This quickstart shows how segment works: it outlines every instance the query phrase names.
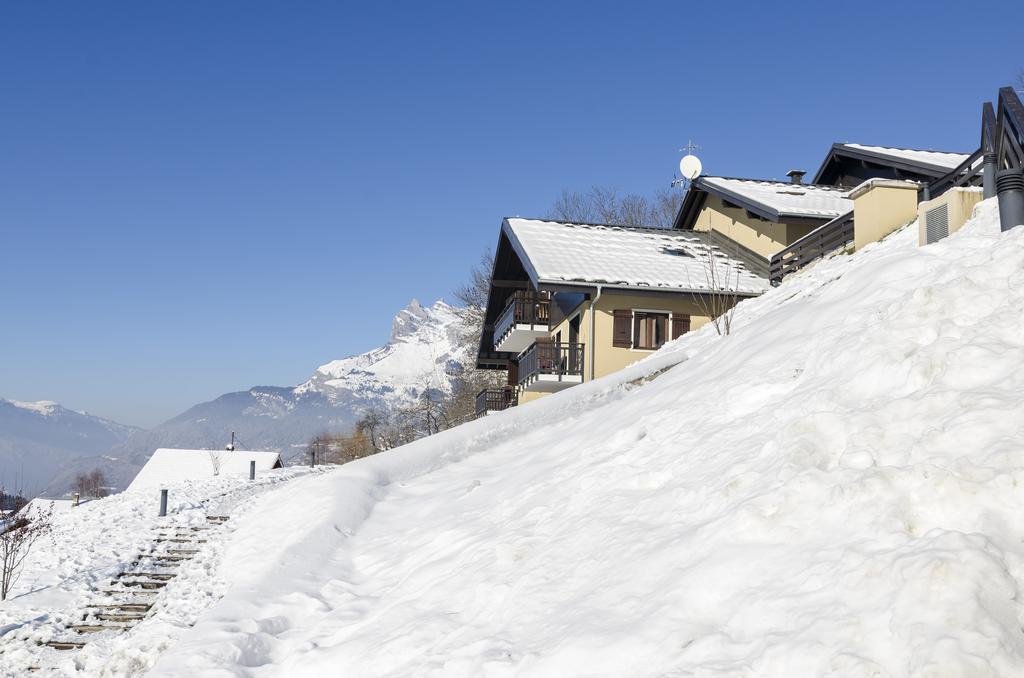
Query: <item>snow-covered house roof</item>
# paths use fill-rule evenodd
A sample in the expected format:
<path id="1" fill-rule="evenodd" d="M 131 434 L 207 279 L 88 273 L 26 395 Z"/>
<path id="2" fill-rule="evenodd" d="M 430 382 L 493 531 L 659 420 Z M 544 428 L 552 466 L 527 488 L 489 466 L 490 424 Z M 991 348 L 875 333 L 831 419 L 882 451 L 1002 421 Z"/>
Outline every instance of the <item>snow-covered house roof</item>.
<path id="1" fill-rule="evenodd" d="M 969 154 L 953 152 L 896 148 L 848 143 L 840 144 L 844 149 L 854 149 L 884 157 L 910 161 L 924 165 L 928 165 L 949 170 L 956 168 L 968 158 Z"/>
<path id="2" fill-rule="evenodd" d="M 831 148 L 815 175 L 814 183 L 829 184 L 854 184 L 869 178 L 891 178 L 929 181 L 944 176 L 969 158 L 969 154 L 953 152 L 890 147 L 850 143 L 835 143 Z M 851 174 L 856 180 L 842 181 L 847 173 Z"/>
<path id="3" fill-rule="evenodd" d="M 704 234 L 657 229 L 551 221 L 510 217 L 504 220 L 502 230 L 517 254 L 534 286 L 555 285 L 606 286 L 688 292 L 709 292 L 706 268 L 708 252 L 722 265 L 728 266 L 738 278 L 740 294 L 755 295 L 767 290 L 767 281 L 751 273 L 740 259 L 730 256 L 712 244 Z"/>
<path id="4" fill-rule="evenodd" d="M 673 225 L 674 230 L 692 230 L 709 193 L 766 221 L 811 225 L 820 225 L 852 210 L 854 206 L 848 196 L 849 189 L 836 186 L 714 176 L 701 176 L 693 181 L 684 199 Z"/>
<path id="5" fill-rule="evenodd" d="M 762 209 L 771 221 L 783 221 L 787 217 L 811 217 L 832 219 L 853 209 L 853 202 L 847 198 L 848 190 L 830 186 L 771 181 L 708 176 L 697 179 L 701 189 L 713 189 L 720 197 L 733 197 L 738 204 L 753 203 Z"/>
<path id="6" fill-rule="evenodd" d="M 248 474 L 250 461 L 255 461 L 257 472 L 280 467 L 282 463 L 279 453 L 270 451 L 255 451 L 193 450 L 162 448 L 156 450 L 129 486 L 128 491 L 143 488 L 165 487 L 170 484 L 187 480 L 207 479 L 216 476 L 236 476 Z"/>

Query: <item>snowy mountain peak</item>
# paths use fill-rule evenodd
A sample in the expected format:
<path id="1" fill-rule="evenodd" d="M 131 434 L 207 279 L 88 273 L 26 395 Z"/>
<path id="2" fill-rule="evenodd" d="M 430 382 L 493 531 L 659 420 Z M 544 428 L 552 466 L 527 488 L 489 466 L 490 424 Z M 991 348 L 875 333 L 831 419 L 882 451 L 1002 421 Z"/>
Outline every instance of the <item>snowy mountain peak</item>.
<path id="1" fill-rule="evenodd" d="M 405 339 L 415 334 L 425 325 L 443 322 L 453 317 L 453 308 L 442 300 L 438 300 L 431 307 L 423 307 L 415 297 L 409 305 L 400 311 L 393 319 L 389 343 Z"/>
<path id="2" fill-rule="evenodd" d="M 298 394 L 314 392 L 324 394 L 332 402 L 355 397 L 360 400 L 383 398 L 395 402 L 414 396 L 424 387 L 449 390 L 452 375 L 460 372 L 470 359 L 456 341 L 458 317 L 457 310 L 441 299 L 426 308 L 415 299 L 394 317 L 390 339 L 384 346 L 361 354 L 321 365 L 309 380 L 295 389 Z"/>
<path id="3" fill-rule="evenodd" d="M 5 401 L 17 408 L 37 413 L 46 416 L 54 415 L 59 409 L 64 409 L 55 401 L 44 400 L 32 402 L 16 401 Z"/>

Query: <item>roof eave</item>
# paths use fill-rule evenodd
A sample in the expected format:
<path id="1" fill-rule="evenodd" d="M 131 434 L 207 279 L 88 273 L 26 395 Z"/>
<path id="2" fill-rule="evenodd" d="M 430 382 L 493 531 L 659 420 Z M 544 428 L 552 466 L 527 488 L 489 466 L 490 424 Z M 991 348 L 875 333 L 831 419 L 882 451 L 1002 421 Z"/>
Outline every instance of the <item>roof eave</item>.
<path id="1" fill-rule="evenodd" d="M 595 292 L 597 288 L 606 289 L 625 290 L 642 293 L 679 294 L 706 295 L 716 292 L 705 289 L 701 289 L 652 286 L 648 285 L 634 285 L 626 283 L 609 283 L 593 281 L 585 281 L 542 279 L 538 286 L 538 290 L 554 292 L 576 291 L 585 292 Z M 760 296 L 764 291 L 755 292 L 745 291 L 721 290 L 717 292 L 732 294 L 737 296 L 750 297 Z"/>

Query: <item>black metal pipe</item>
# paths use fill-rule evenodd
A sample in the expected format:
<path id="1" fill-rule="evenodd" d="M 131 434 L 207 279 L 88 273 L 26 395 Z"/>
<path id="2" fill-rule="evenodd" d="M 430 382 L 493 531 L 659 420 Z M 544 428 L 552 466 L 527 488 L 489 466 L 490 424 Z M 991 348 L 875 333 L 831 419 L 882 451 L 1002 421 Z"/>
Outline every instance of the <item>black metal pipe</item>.
<path id="1" fill-rule="evenodd" d="M 996 196 L 997 155 L 994 153 L 984 153 L 983 176 L 983 198 L 986 199 Z"/>
<path id="2" fill-rule="evenodd" d="M 255 479 L 255 470 L 256 464 L 255 460 L 250 460 L 249 467 L 249 477 L 250 481 Z"/>
<path id="3" fill-rule="evenodd" d="M 164 518 L 167 514 L 168 496 L 168 489 L 161 489 L 160 494 L 160 505 L 159 516 Z"/>
<path id="4" fill-rule="evenodd" d="M 996 175 L 996 189 L 998 198 L 1001 231 L 1007 231 L 1014 227 L 1024 224 L 1024 171 L 1020 168 L 1000 170 Z"/>

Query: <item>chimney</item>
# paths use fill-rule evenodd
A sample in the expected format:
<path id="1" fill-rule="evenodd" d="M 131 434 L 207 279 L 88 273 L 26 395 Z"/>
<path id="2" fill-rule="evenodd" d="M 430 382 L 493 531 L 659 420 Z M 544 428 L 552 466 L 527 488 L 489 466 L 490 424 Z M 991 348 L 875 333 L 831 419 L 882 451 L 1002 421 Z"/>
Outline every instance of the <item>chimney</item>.
<path id="1" fill-rule="evenodd" d="M 789 176 L 792 184 L 802 184 L 802 178 L 807 172 L 803 170 L 798 170 L 794 169 L 787 172 L 786 175 Z"/>

